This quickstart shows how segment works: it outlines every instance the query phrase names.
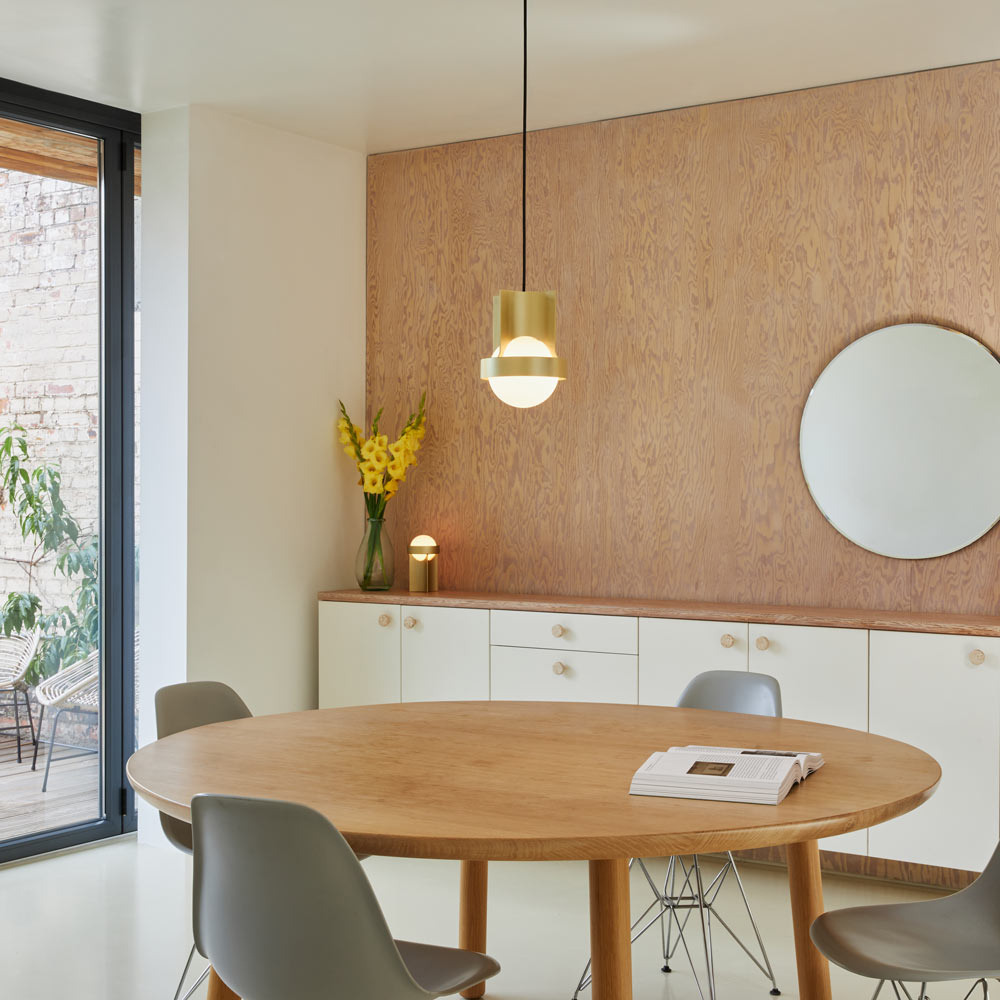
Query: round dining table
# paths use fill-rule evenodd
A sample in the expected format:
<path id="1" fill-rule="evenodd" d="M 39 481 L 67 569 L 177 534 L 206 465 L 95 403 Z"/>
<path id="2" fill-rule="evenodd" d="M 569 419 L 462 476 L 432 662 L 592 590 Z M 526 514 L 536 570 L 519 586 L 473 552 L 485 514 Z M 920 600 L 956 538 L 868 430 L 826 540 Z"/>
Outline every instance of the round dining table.
<path id="1" fill-rule="evenodd" d="M 936 760 L 910 745 L 859 731 L 795 720 L 675 708 L 602 704 L 525 702 L 434 702 L 365 706 L 263 716 L 210 725 L 171 735 L 137 751 L 128 762 L 128 776 L 137 793 L 162 812 L 189 822 L 192 796 L 213 793 L 287 800 L 311 806 L 330 819 L 358 854 L 460 860 L 460 947 L 486 951 L 487 867 L 490 860 L 586 860 L 589 864 L 591 949 L 594 1000 L 625 1000 L 632 997 L 628 860 L 785 845 L 801 1000 L 830 1000 L 829 967 L 809 938 L 810 925 L 823 909 L 818 838 L 869 827 L 914 809 L 931 795 L 941 776 Z M 654 751 L 685 744 L 820 752 L 827 762 L 776 806 L 629 795 L 631 776 Z M 235 997 L 213 971 L 208 994 L 214 1000 Z M 465 991 L 465 997 L 483 996 L 482 984 Z"/>

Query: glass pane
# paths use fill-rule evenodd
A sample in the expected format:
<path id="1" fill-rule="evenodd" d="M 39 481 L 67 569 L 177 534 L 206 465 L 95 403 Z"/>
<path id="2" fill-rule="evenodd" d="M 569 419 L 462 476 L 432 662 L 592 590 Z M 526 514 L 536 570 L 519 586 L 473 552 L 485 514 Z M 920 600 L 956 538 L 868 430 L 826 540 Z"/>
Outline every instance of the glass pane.
<path id="1" fill-rule="evenodd" d="M 101 818 L 101 730 L 99 538 L 101 503 L 100 419 L 101 281 L 101 207 L 99 186 L 99 142 L 95 139 L 0 118 L 0 489 L 0 811 L 0 843 Z M 33 746 L 34 727 L 40 727 L 40 740 Z"/>

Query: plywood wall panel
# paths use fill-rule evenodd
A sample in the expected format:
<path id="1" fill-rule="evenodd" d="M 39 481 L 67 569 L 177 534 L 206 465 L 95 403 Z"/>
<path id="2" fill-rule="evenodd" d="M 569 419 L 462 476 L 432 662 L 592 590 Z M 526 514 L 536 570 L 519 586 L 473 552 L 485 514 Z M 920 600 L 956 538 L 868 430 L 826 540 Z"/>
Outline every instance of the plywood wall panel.
<path id="1" fill-rule="evenodd" d="M 528 136 L 528 287 L 559 292 L 558 346 L 571 374 L 545 405 L 523 412 L 502 405 L 478 379 L 478 360 L 491 351 L 490 296 L 520 279 L 520 144 L 516 135 L 369 158 L 368 405 L 390 402 L 394 421 L 426 384 L 431 425 L 421 463 L 388 511 L 399 552 L 417 531 L 431 532 L 442 544 L 442 584 L 454 588 L 993 614 L 1000 603 L 1000 539 L 997 532 L 959 554 L 921 563 L 884 559 L 852 545 L 831 528 L 809 498 L 798 462 L 798 425 L 809 388 L 828 361 L 855 338 L 879 326 L 918 318 L 957 325 L 997 348 L 998 208 L 1000 201 L 1000 65 L 991 63 L 545 131 Z"/>

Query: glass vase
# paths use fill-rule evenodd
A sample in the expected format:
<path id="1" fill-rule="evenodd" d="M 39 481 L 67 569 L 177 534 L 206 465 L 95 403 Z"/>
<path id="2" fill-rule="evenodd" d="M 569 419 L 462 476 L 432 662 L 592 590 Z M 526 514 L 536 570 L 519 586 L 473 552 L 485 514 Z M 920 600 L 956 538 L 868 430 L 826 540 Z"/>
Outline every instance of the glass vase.
<path id="1" fill-rule="evenodd" d="M 385 591 L 392 587 L 394 576 L 394 554 L 389 534 L 385 531 L 384 518 L 367 518 L 365 532 L 357 553 L 355 564 L 355 572 L 359 587 L 365 591 Z"/>

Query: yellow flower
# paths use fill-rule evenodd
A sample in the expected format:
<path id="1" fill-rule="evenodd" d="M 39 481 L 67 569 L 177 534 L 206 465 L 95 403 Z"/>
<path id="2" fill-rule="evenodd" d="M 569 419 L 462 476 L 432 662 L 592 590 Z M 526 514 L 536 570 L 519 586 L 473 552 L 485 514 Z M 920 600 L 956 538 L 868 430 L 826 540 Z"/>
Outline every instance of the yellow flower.
<path id="1" fill-rule="evenodd" d="M 393 458 L 399 458 L 408 450 L 405 436 L 401 436 L 398 440 L 389 444 L 388 448 Z"/>
<path id="2" fill-rule="evenodd" d="M 371 460 L 379 471 L 384 470 L 389 461 L 389 456 L 386 450 L 379 447 L 374 453 Z"/>
<path id="3" fill-rule="evenodd" d="M 364 485 L 364 477 L 362 476 L 358 481 L 357 485 L 362 486 Z"/>
<path id="4" fill-rule="evenodd" d="M 388 471 L 393 481 L 404 481 L 406 474 L 406 464 L 405 459 L 401 457 L 397 457 L 388 463 Z"/>
<path id="5" fill-rule="evenodd" d="M 382 476 L 378 473 L 369 473 L 364 475 L 364 492 L 370 494 L 380 494 L 384 492 L 384 485 Z"/>
<path id="6" fill-rule="evenodd" d="M 399 481 L 392 478 L 385 486 L 385 491 L 389 497 L 395 494 L 399 487 Z"/>
<path id="7" fill-rule="evenodd" d="M 384 434 L 374 436 L 370 439 L 375 443 L 377 447 L 384 450 L 388 447 L 388 437 Z"/>
<path id="8" fill-rule="evenodd" d="M 369 460 L 364 462 L 359 465 L 359 471 L 364 475 L 373 475 L 380 471 L 373 461 Z"/>
<path id="9" fill-rule="evenodd" d="M 374 454 L 377 449 L 377 445 L 374 438 L 361 442 L 361 454 L 364 459 L 371 460 Z"/>
<path id="10" fill-rule="evenodd" d="M 347 446 L 343 449 L 345 454 L 349 457 L 356 460 L 357 456 L 353 444 Z"/>

